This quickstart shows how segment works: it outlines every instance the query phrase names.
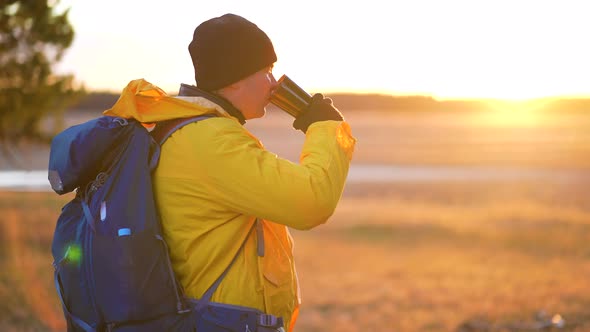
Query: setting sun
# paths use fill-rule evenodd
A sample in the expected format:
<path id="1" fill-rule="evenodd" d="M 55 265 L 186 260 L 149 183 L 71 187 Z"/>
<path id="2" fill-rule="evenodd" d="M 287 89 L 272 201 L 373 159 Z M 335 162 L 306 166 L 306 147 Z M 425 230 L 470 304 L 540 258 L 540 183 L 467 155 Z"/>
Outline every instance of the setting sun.
<path id="1" fill-rule="evenodd" d="M 542 121 L 544 121 L 544 114 L 538 111 L 549 101 L 545 100 L 504 101 L 497 100 L 493 101 L 487 101 L 493 110 L 489 112 L 482 112 L 478 115 L 480 123 L 494 127 L 510 127 L 533 126 L 537 125 Z"/>

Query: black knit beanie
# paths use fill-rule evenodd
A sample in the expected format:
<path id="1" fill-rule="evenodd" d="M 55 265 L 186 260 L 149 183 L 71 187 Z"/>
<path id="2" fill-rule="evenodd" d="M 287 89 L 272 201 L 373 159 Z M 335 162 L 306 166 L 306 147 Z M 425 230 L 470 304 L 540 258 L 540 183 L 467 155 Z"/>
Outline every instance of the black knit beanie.
<path id="1" fill-rule="evenodd" d="M 195 72 L 195 79 L 198 87 L 207 91 L 214 91 L 236 82 L 276 62 L 277 58 L 272 43 L 266 34 L 253 23 L 240 16 L 233 14 L 226 14 L 222 16 L 213 18 L 202 23 L 195 29 L 192 40 L 188 47 L 192 60 Z"/>

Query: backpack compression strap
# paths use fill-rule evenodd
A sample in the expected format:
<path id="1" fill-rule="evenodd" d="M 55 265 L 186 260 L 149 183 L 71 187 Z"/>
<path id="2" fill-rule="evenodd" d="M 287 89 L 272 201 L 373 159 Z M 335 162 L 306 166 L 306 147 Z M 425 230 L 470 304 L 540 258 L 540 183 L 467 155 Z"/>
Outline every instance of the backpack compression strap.
<path id="1" fill-rule="evenodd" d="M 91 326 L 75 315 L 70 312 L 65 303 L 62 292 L 61 279 L 59 278 L 59 274 L 58 267 L 56 267 L 54 273 L 54 280 L 58 295 L 64 312 L 67 317 L 65 318 L 82 329 L 86 332 L 98 332 L 95 328 Z"/>

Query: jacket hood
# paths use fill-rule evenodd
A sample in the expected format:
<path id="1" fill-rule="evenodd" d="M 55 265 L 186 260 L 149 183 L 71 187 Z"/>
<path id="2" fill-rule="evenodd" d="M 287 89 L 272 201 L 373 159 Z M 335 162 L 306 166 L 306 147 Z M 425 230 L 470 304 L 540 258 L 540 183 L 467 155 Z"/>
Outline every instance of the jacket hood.
<path id="1" fill-rule="evenodd" d="M 167 120 L 177 118 L 196 116 L 206 114 L 215 114 L 227 117 L 231 117 L 222 107 L 204 97 L 192 97 L 182 96 L 176 97 L 170 96 L 160 88 L 143 79 L 138 79 L 130 82 L 123 90 L 119 98 L 113 107 L 103 112 L 104 115 L 121 117 L 129 119 L 132 118 L 143 123 L 149 123 Z"/>

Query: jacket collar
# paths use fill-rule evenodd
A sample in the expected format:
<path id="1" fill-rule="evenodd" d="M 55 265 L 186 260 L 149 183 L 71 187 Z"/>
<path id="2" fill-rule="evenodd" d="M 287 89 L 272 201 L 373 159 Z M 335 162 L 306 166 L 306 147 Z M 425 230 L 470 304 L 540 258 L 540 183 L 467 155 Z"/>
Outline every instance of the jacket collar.
<path id="1" fill-rule="evenodd" d="M 218 95 L 202 90 L 195 86 L 182 83 L 181 84 L 178 95 L 180 96 L 203 97 L 213 102 L 221 107 L 229 114 L 234 117 L 243 125 L 245 124 L 246 120 L 242 113 L 226 99 Z"/>

